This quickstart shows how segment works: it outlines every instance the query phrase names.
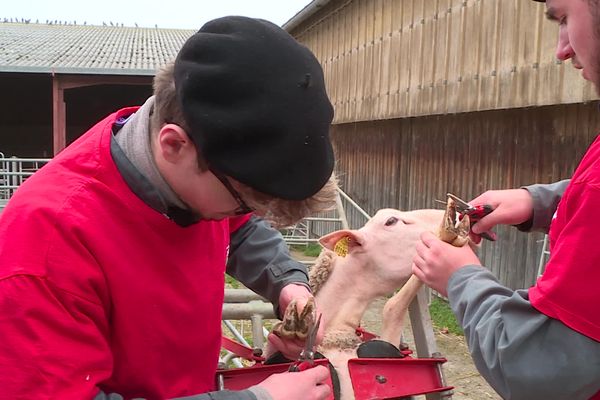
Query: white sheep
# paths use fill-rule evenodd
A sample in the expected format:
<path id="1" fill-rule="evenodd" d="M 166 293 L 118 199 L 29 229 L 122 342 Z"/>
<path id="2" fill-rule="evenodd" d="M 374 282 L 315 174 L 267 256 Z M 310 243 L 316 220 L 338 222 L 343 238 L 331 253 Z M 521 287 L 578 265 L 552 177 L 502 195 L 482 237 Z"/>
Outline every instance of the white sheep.
<path id="1" fill-rule="evenodd" d="M 357 357 L 357 350 L 363 340 L 356 334 L 363 315 L 371 303 L 379 297 L 391 295 L 397 289 L 402 288 L 386 302 L 383 310 L 380 340 L 398 346 L 408 307 L 422 284 L 412 273 L 412 262 L 421 233 L 428 231 L 436 232 L 441 239 L 460 247 L 468 242 L 469 217 L 457 222 L 454 202 L 450 199 L 446 210 L 425 210 L 403 211 L 392 209 L 382 209 L 359 230 L 340 230 L 323 236 L 320 241 L 324 248 L 309 273 L 310 283 L 319 309 L 322 314 L 321 321 L 325 327 L 325 335 L 318 349 L 332 364 L 338 375 L 342 400 L 355 399 L 347 365 L 348 360 Z M 290 315 L 295 315 L 292 322 L 299 320 L 294 304 L 293 310 L 285 310 Z M 381 349 L 393 349 L 388 344 Z"/>
<path id="2" fill-rule="evenodd" d="M 340 230 L 321 237 L 320 242 L 325 248 L 310 271 L 310 282 L 326 329 L 324 338 L 318 350 L 328 358 L 337 371 L 340 383 L 341 399 L 346 400 L 354 398 L 352 387 L 346 361 L 357 356 L 356 350 L 362 341 L 356 331 L 366 310 L 375 299 L 389 295 L 405 284 L 411 275 L 412 260 L 415 254 L 415 247 L 421 233 L 425 231 L 437 231 L 443 218 L 444 210 L 418 210 L 405 212 L 393 209 L 382 209 L 364 226 L 357 230 Z M 398 346 L 404 321 L 403 315 L 398 312 L 398 307 L 392 307 L 390 313 L 382 316 L 383 324 L 382 339 Z M 333 251 L 340 242 L 347 246 L 347 253 L 343 258 Z M 408 306 L 413 295 L 403 296 Z M 394 304 L 399 305 L 397 296 L 391 299 L 395 299 Z"/>

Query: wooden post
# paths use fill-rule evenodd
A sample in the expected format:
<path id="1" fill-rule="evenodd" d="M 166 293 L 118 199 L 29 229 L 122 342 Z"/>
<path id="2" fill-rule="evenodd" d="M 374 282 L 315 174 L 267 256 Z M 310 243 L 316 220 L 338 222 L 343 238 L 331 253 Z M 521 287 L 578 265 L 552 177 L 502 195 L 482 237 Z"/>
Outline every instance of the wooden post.
<path id="1" fill-rule="evenodd" d="M 52 79 L 53 111 L 53 155 L 57 154 L 66 147 L 66 104 L 64 100 L 64 90 L 104 84 L 133 85 L 138 85 L 151 86 L 153 77 L 149 76 L 89 76 L 58 74 L 52 72 Z"/>
<path id="2" fill-rule="evenodd" d="M 64 98 L 64 90 L 61 86 L 59 77 L 57 75 L 53 74 L 52 84 L 53 82 L 53 154 L 56 155 L 66 146 L 66 116 Z"/>
<path id="3" fill-rule="evenodd" d="M 419 291 L 409 307 L 409 316 L 418 357 L 422 358 L 426 358 L 439 356 L 436 343 L 435 337 L 428 306 L 428 300 L 427 287 L 423 286 Z M 453 393 L 447 393 L 430 393 L 426 395 L 426 400 L 433 400 L 450 399 Z M 442 368 L 440 365 L 441 380 L 444 380 Z"/>

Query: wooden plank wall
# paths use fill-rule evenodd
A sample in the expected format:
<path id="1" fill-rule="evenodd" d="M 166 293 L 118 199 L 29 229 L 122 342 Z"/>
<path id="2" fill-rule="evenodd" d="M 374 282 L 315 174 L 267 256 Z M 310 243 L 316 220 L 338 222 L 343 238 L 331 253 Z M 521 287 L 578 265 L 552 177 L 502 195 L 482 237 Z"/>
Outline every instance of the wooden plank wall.
<path id="1" fill-rule="evenodd" d="M 334 123 L 340 123 L 540 105 L 579 103 L 596 98 L 592 86 L 581 79 L 577 70 L 554 59 L 554 51 L 558 27 L 544 19 L 544 4 L 526 0 L 333 0 L 290 33 L 314 51 L 324 68 L 328 91 L 336 111 Z"/>
<path id="2" fill-rule="evenodd" d="M 342 188 L 372 216 L 380 208 L 392 207 L 406 210 L 422 208 L 436 208 L 435 199 L 445 200 L 445 193 L 452 192 L 467 200 L 488 189 L 513 188 L 528 184 L 552 182 L 569 177 L 600 127 L 600 115 L 597 101 L 586 104 L 553 106 L 468 113 L 343 124 L 335 125 L 332 130 L 337 159 L 337 169 Z M 496 244 L 485 243 L 482 249 L 482 261 L 507 285 L 514 288 L 529 287 L 534 281 L 541 249 L 542 234 L 530 235 L 505 227 L 497 229 L 500 239 Z M 348 208 L 349 225 L 355 227 L 364 225 L 364 217 Z"/>

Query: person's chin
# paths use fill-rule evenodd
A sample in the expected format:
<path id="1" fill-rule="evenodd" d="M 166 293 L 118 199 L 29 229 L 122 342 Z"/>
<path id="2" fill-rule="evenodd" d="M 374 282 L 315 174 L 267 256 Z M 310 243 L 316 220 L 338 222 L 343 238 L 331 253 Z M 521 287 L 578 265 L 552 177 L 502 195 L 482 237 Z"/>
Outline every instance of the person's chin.
<path id="1" fill-rule="evenodd" d="M 596 79 L 589 79 L 592 83 L 598 96 L 600 96 L 600 76 L 597 76 Z"/>
<path id="2" fill-rule="evenodd" d="M 600 73 L 594 73 L 592 77 L 589 76 L 588 71 L 589 70 L 583 69 L 581 71 L 581 75 L 583 79 L 592 83 L 594 87 L 597 94 L 600 95 Z"/>
<path id="3" fill-rule="evenodd" d="M 586 71 L 584 69 L 580 69 L 580 71 L 581 77 L 585 80 L 589 80 L 587 81 L 591 80 L 587 77 Z"/>

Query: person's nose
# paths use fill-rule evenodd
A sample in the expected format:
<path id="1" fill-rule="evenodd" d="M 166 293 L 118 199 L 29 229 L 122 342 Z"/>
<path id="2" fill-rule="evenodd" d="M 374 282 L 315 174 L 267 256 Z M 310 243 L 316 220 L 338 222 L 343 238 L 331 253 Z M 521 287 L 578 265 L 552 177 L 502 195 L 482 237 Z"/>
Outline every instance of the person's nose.
<path id="1" fill-rule="evenodd" d="M 576 54 L 571 46 L 569 38 L 568 31 L 566 27 L 561 26 L 559 30 L 558 42 L 556 49 L 556 58 L 562 61 L 565 61 L 573 57 Z"/>

